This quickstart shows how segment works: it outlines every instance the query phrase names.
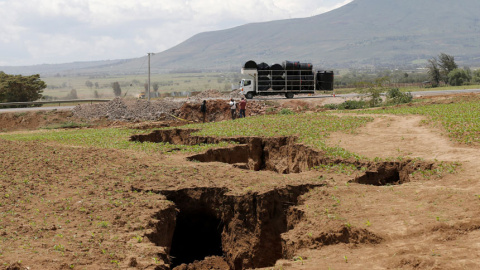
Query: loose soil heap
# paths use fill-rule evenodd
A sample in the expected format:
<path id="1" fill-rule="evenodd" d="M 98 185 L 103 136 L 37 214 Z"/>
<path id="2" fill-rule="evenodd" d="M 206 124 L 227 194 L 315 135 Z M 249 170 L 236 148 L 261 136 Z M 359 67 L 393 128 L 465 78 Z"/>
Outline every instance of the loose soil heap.
<path id="1" fill-rule="evenodd" d="M 213 96 L 217 96 L 218 92 L 212 92 L 214 93 L 198 94 L 203 96 L 202 98 L 186 99 L 177 99 L 169 98 L 149 101 L 145 100 L 133 100 L 117 98 L 109 102 L 97 104 L 88 104 L 76 106 L 73 110 L 73 115 L 78 118 L 93 120 L 105 118 L 112 121 L 138 122 L 139 121 L 161 121 L 174 120 L 198 122 L 203 121 L 203 116 L 200 110 L 201 103 L 206 95 Z M 207 99 L 207 122 L 227 120 L 231 118 L 230 108 L 226 99 Z M 266 113 L 266 109 L 272 106 L 262 101 L 248 101 L 246 113 L 249 116 L 261 115 Z M 237 108 L 237 113 L 239 112 L 239 108 Z"/>

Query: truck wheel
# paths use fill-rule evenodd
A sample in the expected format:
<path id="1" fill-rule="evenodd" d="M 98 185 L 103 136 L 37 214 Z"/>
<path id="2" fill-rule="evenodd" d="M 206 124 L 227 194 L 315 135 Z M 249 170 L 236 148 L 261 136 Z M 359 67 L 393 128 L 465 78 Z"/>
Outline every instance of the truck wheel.
<path id="1" fill-rule="evenodd" d="M 294 97 L 294 93 L 290 92 L 287 92 L 285 95 L 287 99 L 292 99 Z"/>
<path id="2" fill-rule="evenodd" d="M 249 92 L 245 95 L 246 99 L 252 99 L 253 98 L 253 94 L 250 92 Z"/>

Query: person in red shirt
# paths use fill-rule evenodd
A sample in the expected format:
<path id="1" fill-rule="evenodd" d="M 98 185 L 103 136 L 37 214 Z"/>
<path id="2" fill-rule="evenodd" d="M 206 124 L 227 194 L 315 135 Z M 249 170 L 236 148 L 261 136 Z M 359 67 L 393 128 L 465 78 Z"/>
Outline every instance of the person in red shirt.
<path id="1" fill-rule="evenodd" d="M 240 104 L 240 118 L 245 118 L 246 116 L 246 100 L 243 98 L 241 98 L 241 100 L 239 104 Z"/>

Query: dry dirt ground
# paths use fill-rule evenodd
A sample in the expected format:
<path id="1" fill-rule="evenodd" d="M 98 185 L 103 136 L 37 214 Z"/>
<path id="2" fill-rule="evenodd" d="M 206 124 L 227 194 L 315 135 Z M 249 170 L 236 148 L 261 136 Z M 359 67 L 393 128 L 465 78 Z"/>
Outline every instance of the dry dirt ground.
<path id="1" fill-rule="evenodd" d="M 240 143 L 231 148 L 214 149 L 195 155 L 162 153 L 148 154 L 126 150 L 112 150 L 67 146 L 49 143 L 0 140 L 0 267 L 8 269 L 250 269 L 480 269 L 480 150 L 476 147 L 469 147 L 452 142 L 438 130 L 421 125 L 422 117 L 380 115 L 355 134 L 332 134 L 329 142 L 370 158 L 395 158 L 393 162 L 363 164 L 349 160 L 328 160 L 319 152 L 297 144 L 290 138 L 230 138 Z M 2 132 L 22 132 L 73 119 L 68 112 L 10 115 L 0 114 Z M 192 137 L 188 131 L 175 130 L 133 137 L 136 141 L 167 141 L 189 144 L 215 141 L 219 138 Z M 298 110 L 316 110 L 325 100 L 318 102 L 293 100 L 283 102 L 282 106 Z M 347 168 L 308 170 L 311 165 L 341 162 L 368 169 L 351 171 Z M 441 161 L 462 163 L 455 172 L 423 176 L 420 172 L 435 172 Z M 102 121 L 97 126 L 120 126 L 125 124 Z"/>

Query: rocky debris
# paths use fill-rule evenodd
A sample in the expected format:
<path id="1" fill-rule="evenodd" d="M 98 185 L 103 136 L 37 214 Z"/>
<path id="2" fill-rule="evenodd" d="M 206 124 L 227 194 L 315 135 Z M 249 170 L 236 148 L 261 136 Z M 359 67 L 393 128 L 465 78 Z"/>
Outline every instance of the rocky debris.
<path id="1" fill-rule="evenodd" d="M 179 109 L 185 101 L 172 98 L 167 98 L 160 100 L 151 101 L 145 100 L 133 100 L 118 98 L 116 98 L 108 102 L 97 104 L 85 104 L 76 106 L 73 110 L 74 116 L 87 119 L 93 119 L 106 118 L 110 120 L 122 121 L 163 120 L 175 120 L 175 111 Z"/>
<path id="2" fill-rule="evenodd" d="M 244 98 L 245 96 L 244 95 L 240 93 L 240 89 L 236 89 L 236 90 L 231 91 L 229 95 L 229 98 L 239 99 L 243 97 Z"/>
<path id="3" fill-rule="evenodd" d="M 238 91 L 234 91 L 227 96 L 215 90 L 208 90 L 192 98 L 185 99 L 171 98 L 167 98 L 149 101 L 141 99 L 130 99 L 116 98 L 106 103 L 88 104 L 77 105 L 72 111 L 75 117 L 92 120 L 105 118 L 112 121 L 134 122 L 143 121 L 168 121 L 181 119 L 195 122 L 202 121 L 202 115 L 200 111 L 200 105 L 203 100 L 207 99 L 207 122 L 227 120 L 231 119 L 230 108 L 227 101 L 233 96 L 239 95 Z M 246 112 L 247 116 L 261 115 L 266 114 L 267 108 L 273 106 L 265 101 L 248 100 Z M 238 103 L 241 98 L 233 97 Z M 238 105 L 236 110 L 239 111 Z"/>

